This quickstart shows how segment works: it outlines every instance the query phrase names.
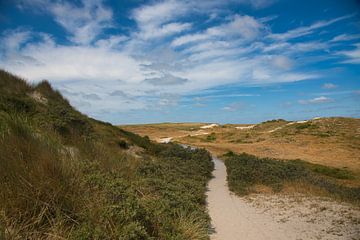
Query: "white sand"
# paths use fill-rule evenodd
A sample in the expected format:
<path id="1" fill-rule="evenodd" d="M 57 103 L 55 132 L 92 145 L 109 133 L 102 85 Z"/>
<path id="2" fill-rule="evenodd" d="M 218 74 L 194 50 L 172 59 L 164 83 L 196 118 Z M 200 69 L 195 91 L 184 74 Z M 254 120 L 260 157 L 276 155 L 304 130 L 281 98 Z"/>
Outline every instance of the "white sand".
<path id="1" fill-rule="evenodd" d="M 190 134 L 190 136 L 196 136 L 207 135 L 210 133 L 206 132 L 205 132 L 201 130 L 198 131 L 194 133 Z"/>
<path id="2" fill-rule="evenodd" d="M 206 125 L 199 127 L 202 129 L 208 129 L 220 126 L 217 124 L 208 124 L 210 125 Z"/>
<path id="3" fill-rule="evenodd" d="M 212 219 L 212 224 L 216 232 L 210 236 L 212 240 L 237 240 L 241 239 L 248 240 L 273 240 L 324 239 L 360 239 L 360 235 L 358 218 L 360 211 L 352 209 L 352 206 L 347 206 L 332 202 L 328 202 L 324 205 L 326 209 L 334 209 L 334 211 L 323 210 L 323 201 L 308 199 L 308 202 L 293 200 L 286 199 L 277 195 L 271 196 L 271 200 L 265 197 L 257 196 L 251 198 L 240 198 L 231 193 L 228 189 L 226 179 L 226 168 L 223 162 L 215 158 L 214 159 L 215 164 L 214 177 L 209 183 L 208 200 L 209 213 Z M 344 212 L 348 214 L 341 214 Z"/>
<path id="4" fill-rule="evenodd" d="M 271 133 L 282 129 L 284 127 L 278 127 L 274 129 L 268 131 L 268 133 Z"/>
<path id="5" fill-rule="evenodd" d="M 251 129 L 255 127 L 257 125 L 250 125 L 248 126 L 239 126 L 234 128 L 241 130 L 247 129 Z"/>
<path id="6" fill-rule="evenodd" d="M 159 143 L 167 143 L 172 142 L 170 141 L 174 138 L 170 137 L 164 137 L 166 138 L 161 138 L 157 140 Z"/>

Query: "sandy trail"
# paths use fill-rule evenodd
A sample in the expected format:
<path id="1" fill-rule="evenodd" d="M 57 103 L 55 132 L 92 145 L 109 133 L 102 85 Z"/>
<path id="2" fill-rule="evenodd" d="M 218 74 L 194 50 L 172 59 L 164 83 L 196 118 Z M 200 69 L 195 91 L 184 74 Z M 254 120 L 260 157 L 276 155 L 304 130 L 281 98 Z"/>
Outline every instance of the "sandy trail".
<path id="1" fill-rule="evenodd" d="M 266 196 L 258 195 L 253 199 L 253 203 L 249 202 L 249 199 L 236 196 L 228 190 L 226 178 L 226 168 L 224 164 L 221 160 L 214 158 L 215 168 L 213 173 L 214 178 L 210 180 L 208 187 L 209 189 L 207 196 L 209 214 L 212 220 L 212 225 L 215 229 L 215 233 L 211 235 L 211 240 L 237 240 L 241 239 L 252 240 L 273 240 L 324 239 L 332 240 L 339 239 L 360 239 L 360 235 L 359 226 L 356 222 L 360 220 L 360 213 L 358 209 L 354 210 L 351 206 L 306 197 L 305 199 L 300 202 L 298 197 L 293 199 L 282 196 Z"/>
<path id="2" fill-rule="evenodd" d="M 212 219 L 212 224 L 216 232 L 210 236 L 212 240 L 231 240 L 246 239 L 248 240 L 275 239 L 279 240 L 284 239 L 295 239 L 292 234 L 280 228 L 279 224 L 271 218 L 263 214 L 257 213 L 255 208 L 251 207 L 250 205 L 240 198 L 231 193 L 228 189 L 226 179 L 226 168 L 223 162 L 215 158 L 214 159 L 215 164 L 214 177 L 209 183 L 208 201 L 209 213 Z"/>

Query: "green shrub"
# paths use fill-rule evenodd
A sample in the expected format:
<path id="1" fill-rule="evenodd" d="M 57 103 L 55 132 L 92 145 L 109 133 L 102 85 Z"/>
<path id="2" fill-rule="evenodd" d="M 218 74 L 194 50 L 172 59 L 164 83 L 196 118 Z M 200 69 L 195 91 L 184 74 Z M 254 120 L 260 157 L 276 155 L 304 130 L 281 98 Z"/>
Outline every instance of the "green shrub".
<path id="1" fill-rule="evenodd" d="M 211 134 L 206 137 L 206 141 L 207 141 L 211 142 L 216 140 L 216 135 L 213 131 Z"/>
<path id="2" fill-rule="evenodd" d="M 118 146 L 123 149 L 128 149 L 129 147 L 128 143 L 124 140 L 119 140 L 118 142 Z"/>
<path id="3" fill-rule="evenodd" d="M 319 188 L 327 192 L 331 195 L 351 202 L 360 203 L 360 188 L 344 186 L 336 182 L 336 179 L 350 179 L 354 177 L 350 171 L 314 164 L 299 160 L 280 160 L 268 158 L 259 158 L 255 156 L 244 153 L 237 155 L 230 152 L 224 156 L 227 158 L 225 162 L 228 174 L 227 178 L 230 190 L 242 195 L 247 194 L 253 191 L 253 187 L 257 184 L 265 185 L 270 187 L 275 191 L 280 191 L 285 183 L 292 182 L 299 182 L 309 184 Z"/>

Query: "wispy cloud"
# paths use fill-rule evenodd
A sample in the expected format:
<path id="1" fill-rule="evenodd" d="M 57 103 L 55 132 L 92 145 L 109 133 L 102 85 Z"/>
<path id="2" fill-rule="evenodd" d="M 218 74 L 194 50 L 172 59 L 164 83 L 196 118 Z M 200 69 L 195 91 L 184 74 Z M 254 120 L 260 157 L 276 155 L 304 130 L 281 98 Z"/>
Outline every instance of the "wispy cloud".
<path id="1" fill-rule="evenodd" d="M 356 47 L 352 50 L 342 51 L 337 52 L 337 54 L 345 56 L 347 59 L 343 61 L 344 63 L 359 64 L 360 64 L 360 43 L 353 45 Z"/>
<path id="2" fill-rule="evenodd" d="M 326 83 L 322 85 L 322 88 L 325 89 L 334 89 L 338 87 L 338 86 L 332 83 Z"/>
<path id="3" fill-rule="evenodd" d="M 235 14 L 229 22 L 215 27 L 211 27 L 207 29 L 203 32 L 189 35 L 185 35 L 177 38 L 172 42 L 172 46 L 176 47 L 181 46 L 185 44 L 202 41 L 209 39 L 226 38 L 239 37 L 245 40 L 250 40 L 255 38 L 260 35 L 262 27 L 264 28 L 263 24 L 252 17 L 247 15 L 243 16 Z"/>
<path id="4" fill-rule="evenodd" d="M 70 33 L 69 39 L 73 42 L 79 44 L 86 44 L 90 43 L 106 28 L 112 27 L 113 13 L 111 9 L 104 6 L 101 0 L 92 0 L 90 1 L 82 0 L 80 6 L 74 4 L 69 2 L 63 1 L 37 0 L 32 1 L 30 0 L 24 0 L 20 6 L 26 9 L 30 9 L 36 7 L 38 11 L 42 11 L 52 15 L 55 21 L 67 31 Z"/>
<path id="5" fill-rule="evenodd" d="M 149 78 L 144 80 L 144 82 L 157 86 L 176 85 L 183 84 L 187 82 L 188 80 L 183 78 L 177 77 L 170 74 L 164 74 L 163 76 L 154 78 Z"/>
<path id="6" fill-rule="evenodd" d="M 307 104 L 320 104 L 333 102 L 334 100 L 330 98 L 323 96 L 315 98 L 306 100 L 300 100 L 298 101 L 299 103 L 304 105 Z"/>
<path id="7" fill-rule="evenodd" d="M 325 21 L 319 21 L 315 23 L 308 26 L 301 27 L 293 29 L 283 33 L 274 33 L 269 35 L 269 39 L 270 38 L 277 40 L 285 41 L 291 39 L 297 38 L 311 34 L 317 29 L 323 28 L 330 25 L 343 20 L 350 18 L 354 16 L 354 14 L 350 14 L 352 15 L 347 15 L 333 19 Z"/>
<path id="8" fill-rule="evenodd" d="M 230 111 L 232 112 L 240 110 L 244 108 L 245 106 L 245 104 L 244 103 L 236 102 L 237 103 L 232 103 L 228 105 L 223 107 L 222 110 L 226 111 Z"/>
<path id="9" fill-rule="evenodd" d="M 349 41 L 357 39 L 360 39 L 360 34 L 341 34 L 334 37 L 334 38 L 330 40 L 330 42 L 334 42 Z"/>
<path id="10" fill-rule="evenodd" d="M 157 38 L 167 36 L 173 34 L 182 32 L 191 28 L 191 23 L 171 22 L 188 12 L 188 6 L 185 2 L 177 1 L 163 1 L 140 7 L 135 9 L 132 14 L 132 18 L 136 21 L 140 31 L 138 34 L 139 37 L 144 39 Z"/>

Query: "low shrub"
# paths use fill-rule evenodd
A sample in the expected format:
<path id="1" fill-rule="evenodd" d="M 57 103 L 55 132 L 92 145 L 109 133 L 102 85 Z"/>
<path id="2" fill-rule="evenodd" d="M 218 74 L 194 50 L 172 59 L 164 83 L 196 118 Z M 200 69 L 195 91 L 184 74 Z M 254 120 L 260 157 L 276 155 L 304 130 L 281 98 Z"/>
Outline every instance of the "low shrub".
<path id="1" fill-rule="evenodd" d="M 212 133 L 208 135 L 207 134 L 206 141 L 211 142 L 216 140 L 216 135 L 214 132 Z"/>
<path id="2" fill-rule="evenodd" d="M 225 155 L 226 160 L 225 162 L 228 174 L 227 178 L 230 190 L 238 194 L 243 195 L 247 194 L 253 191 L 255 185 L 259 184 L 269 186 L 276 192 L 282 190 L 285 183 L 294 183 L 299 182 L 311 185 L 321 189 L 327 192 L 332 196 L 337 197 L 350 202 L 360 203 L 360 188 L 356 187 L 349 187 L 339 184 L 335 179 L 350 179 L 354 177 L 350 171 L 314 164 L 299 160 L 282 160 L 267 158 L 259 158 L 255 156 L 244 153 L 238 155 L 230 152 Z"/>
<path id="3" fill-rule="evenodd" d="M 120 140 L 117 142 L 119 147 L 123 149 L 128 149 L 129 147 L 128 143 L 124 140 Z"/>

